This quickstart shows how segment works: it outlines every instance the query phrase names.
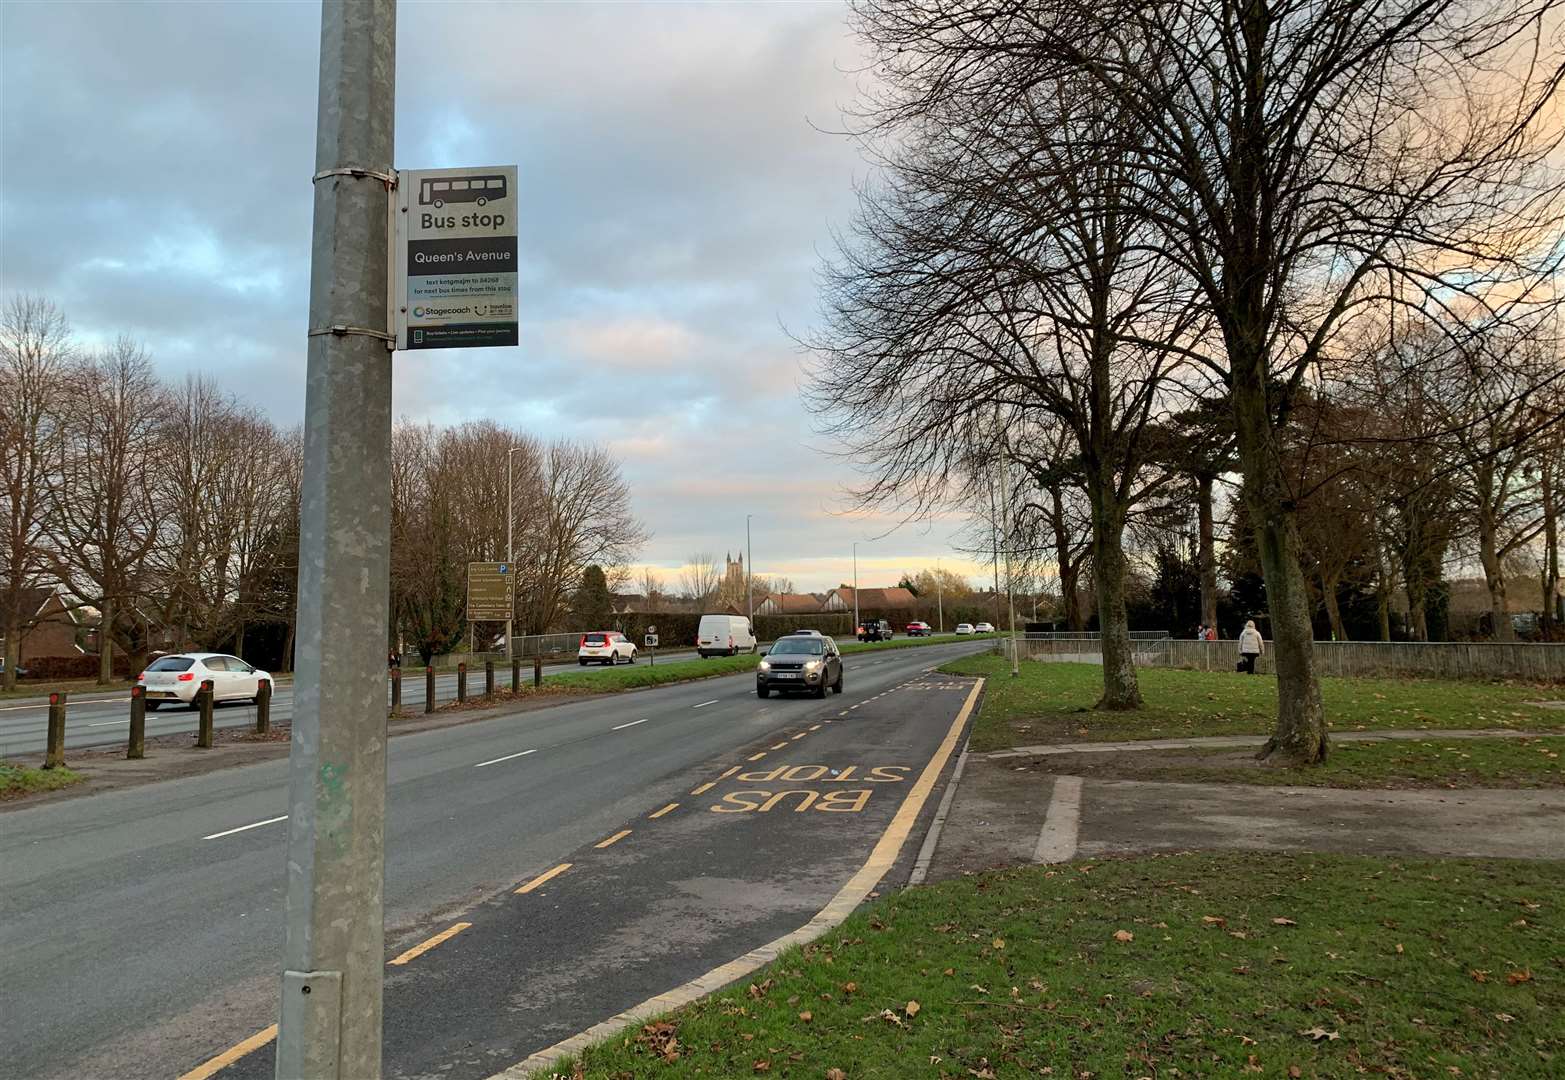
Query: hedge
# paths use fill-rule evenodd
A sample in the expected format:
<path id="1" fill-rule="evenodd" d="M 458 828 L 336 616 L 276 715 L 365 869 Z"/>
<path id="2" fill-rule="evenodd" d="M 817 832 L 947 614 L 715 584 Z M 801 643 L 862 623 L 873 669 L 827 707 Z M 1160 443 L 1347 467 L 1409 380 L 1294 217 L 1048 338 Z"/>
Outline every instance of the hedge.
<path id="1" fill-rule="evenodd" d="M 96 678 L 99 672 L 99 656 L 79 654 L 75 655 L 38 657 L 23 661 L 18 667 L 28 672 L 27 679 L 32 680 L 62 680 Z M 118 678 L 130 678 L 130 657 L 116 651 L 112 659 L 113 675 Z"/>

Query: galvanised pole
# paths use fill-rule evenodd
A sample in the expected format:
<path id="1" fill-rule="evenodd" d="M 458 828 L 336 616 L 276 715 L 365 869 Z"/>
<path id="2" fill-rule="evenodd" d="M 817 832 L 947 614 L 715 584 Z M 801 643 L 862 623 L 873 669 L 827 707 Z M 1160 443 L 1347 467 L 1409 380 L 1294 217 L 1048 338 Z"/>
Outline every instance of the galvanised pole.
<path id="1" fill-rule="evenodd" d="M 384 645 L 388 638 L 392 355 L 388 330 L 388 227 L 393 161 L 396 0 L 324 0 L 322 12 L 300 533 L 294 716 L 290 762 L 285 946 L 275 1075 L 282 1080 L 359 1080 L 381 1076 L 386 698 Z"/>

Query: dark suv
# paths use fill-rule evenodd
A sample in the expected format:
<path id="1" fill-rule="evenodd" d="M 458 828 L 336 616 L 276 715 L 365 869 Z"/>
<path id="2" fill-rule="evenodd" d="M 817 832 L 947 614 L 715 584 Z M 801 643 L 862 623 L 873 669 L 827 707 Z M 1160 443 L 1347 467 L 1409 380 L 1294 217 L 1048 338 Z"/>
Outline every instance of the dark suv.
<path id="1" fill-rule="evenodd" d="M 843 676 L 841 655 L 833 639 L 815 634 L 792 634 L 777 640 L 759 664 L 757 670 L 757 696 L 764 699 L 773 691 L 806 690 L 819 699 L 825 697 L 828 688 L 839 694 L 843 692 Z"/>
<path id="2" fill-rule="evenodd" d="M 858 629 L 858 637 L 861 642 L 871 642 L 891 640 L 893 636 L 893 629 L 889 620 L 880 619 L 876 620 L 863 620 Z"/>

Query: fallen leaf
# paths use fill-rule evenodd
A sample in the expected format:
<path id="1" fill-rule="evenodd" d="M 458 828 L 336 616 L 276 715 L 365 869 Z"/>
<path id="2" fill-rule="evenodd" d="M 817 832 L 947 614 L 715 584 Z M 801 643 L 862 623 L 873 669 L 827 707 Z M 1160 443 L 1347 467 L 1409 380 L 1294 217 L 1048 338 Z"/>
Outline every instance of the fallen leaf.
<path id="1" fill-rule="evenodd" d="M 825 1080 L 847 1080 L 847 1075 L 841 1068 L 832 1067 L 827 1070 L 825 1074 Z"/>
<path id="2" fill-rule="evenodd" d="M 1512 985 L 1531 981 L 1533 977 L 1530 968 L 1522 970 L 1509 972 L 1507 976 L 1507 984 Z"/>
<path id="3" fill-rule="evenodd" d="M 753 1065 L 753 1071 L 756 1073 L 762 1073 L 770 1071 L 770 1061 L 764 1059 L 755 1061 Z"/>
<path id="4" fill-rule="evenodd" d="M 1395 946 L 1395 952 L 1399 955 L 1403 954 L 1405 950 L 1401 943 L 1397 943 Z"/>
<path id="5" fill-rule="evenodd" d="M 851 994 L 856 992 L 858 988 L 856 982 L 850 981 L 843 984 L 842 989 L 845 993 Z"/>
<path id="6" fill-rule="evenodd" d="M 947 968 L 943 970 L 943 975 L 949 977 L 954 975 L 954 968 Z"/>
<path id="7" fill-rule="evenodd" d="M 1122 942 L 1129 942 L 1134 940 L 1134 933 L 1122 929 L 1115 932 L 1113 936 L 1116 941 Z"/>
<path id="8" fill-rule="evenodd" d="M 921 1009 L 920 1003 L 916 1000 L 909 1000 L 904 1011 L 909 1018 L 915 1017 Z"/>
<path id="9" fill-rule="evenodd" d="M 1515 1017 L 1510 1014 L 1501 1012 L 1494 1014 L 1495 1019 L 1499 1020 L 1504 1023 L 1509 1023 L 1514 1021 Z"/>
<path id="10" fill-rule="evenodd" d="M 807 1011 L 801 1011 L 798 1015 L 799 1020 L 806 1023 L 812 1022 L 813 1017 L 811 1011 L 805 1010 Z"/>
<path id="11" fill-rule="evenodd" d="M 1203 915 L 1202 920 L 1203 924 L 1210 925 L 1215 925 L 1221 927 L 1226 926 L 1226 919 L 1222 917 Z"/>
<path id="12" fill-rule="evenodd" d="M 1488 970 L 1472 969 L 1470 973 L 1471 978 L 1478 983 L 1487 983 Z"/>
<path id="13" fill-rule="evenodd" d="M 1302 1075 L 1302 1070 L 1300 1066 L 1296 1064 L 1290 1064 L 1286 1073 L 1291 1080 L 1298 1080 Z"/>
<path id="14" fill-rule="evenodd" d="M 1274 925 L 1285 926 L 1296 926 L 1298 925 L 1296 921 L 1285 917 L 1278 917 L 1271 920 Z"/>
<path id="15" fill-rule="evenodd" d="M 995 937 L 992 942 L 992 947 L 996 950 L 1003 950 L 1005 947 L 1005 942 L 1003 938 L 999 937 Z"/>
<path id="16" fill-rule="evenodd" d="M 1328 1031 L 1318 1026 L 1313 1028 L 1301 1030 L 1299 1034 L 1307 1037 L 1316 1042 L 1324 1040 L 1329 1041 L 1337 1041 L 1340 1037 L 1340 1033 L 1336 1031 Z"/>

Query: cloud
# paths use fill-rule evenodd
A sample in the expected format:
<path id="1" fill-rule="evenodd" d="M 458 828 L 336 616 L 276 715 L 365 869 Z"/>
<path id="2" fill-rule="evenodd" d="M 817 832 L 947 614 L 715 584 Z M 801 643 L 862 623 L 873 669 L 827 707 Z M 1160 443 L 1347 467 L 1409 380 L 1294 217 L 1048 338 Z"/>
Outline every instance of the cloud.
<path id="1" fill-rule="evenodd" d="M 519 166 L 521 347 L 396 355 L 395 413 L 440 424 L 487 417 L 548 437 L 594 439 L 619 454 L 639 513 L 655 534 L 642 559 L 672 565 L 690 551 L 737 547 L 752 514 L 758 553 L 789 563 L 800 586 L 831 585 L 851 541 L 884 533 L 890 519 L 842 516 L 840 491 L 853 477 L 843 462 L 817 453 L 810 420 L 798 400 L 800 354 L 778 327 L 810 325 L 819 252 L 853 211 L 852 184 L 867 168 L 843 138 L 824 134 L 854 95 L 861 57 L 838 5 L 524 5 L 404 3 L 398 28 L 397 165 L 408 168 L 515 163 Z M 89 341 L 128 333 L 144 342 L 167 378 L 202 369 L 285 425 L 302 416 L 320 8 L 313 4 L 0 4 L 0 292 L 35 291 L 57 300 Z M 950 551 L 950 522 L 902 529 L 882 542 L 908 562 Z"/>

